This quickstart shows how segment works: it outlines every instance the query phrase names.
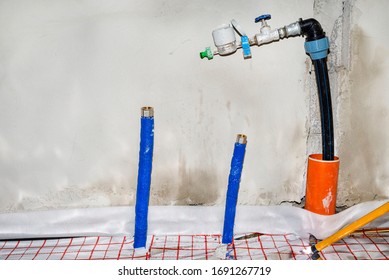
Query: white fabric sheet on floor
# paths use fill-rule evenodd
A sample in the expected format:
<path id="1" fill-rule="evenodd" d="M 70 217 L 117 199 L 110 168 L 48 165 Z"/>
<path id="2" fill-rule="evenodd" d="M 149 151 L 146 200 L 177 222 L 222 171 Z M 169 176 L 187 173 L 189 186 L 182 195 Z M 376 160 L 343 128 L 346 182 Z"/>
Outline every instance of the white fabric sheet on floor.
<path id="1" fill-rule="evenodd" d="M 12 213 L 0 214 L 0 239 L 44 238 L 57 237 L 92 236 L 102 236 L 133 235 L 135 214 L 134 207 L 106 207 L 104 208 L 90 208 L 18 213 Z M 303 209 L 292 206 L 237 206 L 234 234 L 252 232 L 258 232 L 272 234 L 283 234 L 290 233 L 305 237 L 311 233 L 320 239 L 327 237 L 358 218 L 368 213 L 388 201 L 373 201 L 358 204 L 332 216 L 326 216 L 315 214 Z M 224 207 L 208 206 L 149 206 L 148 234 L 168 235 L 173 234 L 220 234 L 223 228 Z M 367 228 L 382 228 L 389 227 L 389 213 L 364 226 Z"/>

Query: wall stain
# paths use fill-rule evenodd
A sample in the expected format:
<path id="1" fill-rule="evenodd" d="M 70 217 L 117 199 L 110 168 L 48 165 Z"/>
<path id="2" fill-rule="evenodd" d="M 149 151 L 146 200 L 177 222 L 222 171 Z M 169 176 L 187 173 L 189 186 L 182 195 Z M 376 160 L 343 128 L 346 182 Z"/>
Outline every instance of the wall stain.
<path id="1" fill-rule="evenodd" d="M 216 184 L 216 175 L 212 173 L 212 169 L 200 168 L 187 168 L 185 159 L 181 154 L 180 158 L 179 173 L 179 183 L 174 204 L 179 205 L 213 205 L 217 200 L 219 196 L 218 186 Z"/>
<path id="2" fill-rule="evenodd" d="M 340 173 L 340 190 L 337 201 L 341 204 L 352 205 L 361 201 L 371 200 L 375 197 L 379 197 L 386 196 L 381 186 L 377 185 L 377 178 L 383 178 L 387 164 L 383 161 L 382 156 L 388 154 L 388 149 L 387 140 L 389 136 L 388 132 L 383 128 L 388 126 L 386 115 L 388 111 L 388 105 L 382 100 L 385 100 L 385 93 L 377 89 L 377 85 L 385 74 L 385 61 L 389 50 L 373 45 L 371 40 L 361 27 L 355 26 L 352 31 L 351 39 L 353 48 L 352 51 L 353 56 L 352 69 L 349 76 L 350 88 L 348 99 L 342 107 L 342 116 L 349 119 L 342 127 L 344 134 L 340 148 L 340 158 L 342 167 Z M 389 184 L 389 181 L 380 179 L 380 183 Z"/>

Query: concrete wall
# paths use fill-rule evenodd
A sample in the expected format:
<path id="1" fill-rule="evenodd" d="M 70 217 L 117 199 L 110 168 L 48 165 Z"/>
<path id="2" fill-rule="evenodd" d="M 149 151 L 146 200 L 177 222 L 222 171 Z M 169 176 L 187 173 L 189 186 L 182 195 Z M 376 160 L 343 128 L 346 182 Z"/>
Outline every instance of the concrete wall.
<path id="1" fill-rule="evenodd" d="M 339 153 L 343 160 L 343 168 L 341 173 L 340 202 L 348 205 L 368 200 L 385 197 L 389 197 L 389 163 L 387 159 L 389 155 L 389 133 L 388 129 L 389 125 L 389 36 L 387 27 L 389 23 L 387 12 L 389 8 L 389 1 L 365 1 L 360 0 L 353 2 L 351 13 L 351 21 L 349 53 L 350 57 L 348 71 L 341 75 L 339 83 L 345 83 L 340 87 L 338 112 L 340 129 L 339 140 Z"/>
<path id="2" fill-rule="evenodd" d="M 236 133 L 247 133 L 248 143 L 238 203 L 263 205 L 302 201 L 305 193 L 305 174 L 307 154 L 320 151 L 320 129 L 318 125 L 317 96 L 310 62 L 303 49 L 304 38 L 291 39 L 254 49 L 252 60 L 243 60 L 240 52 L 232 56 L 207 61 L 199 59 L 199 51 L 212 44 L 211 30 L 235 17 L 249 34 L 257 33 L 258 27 L 252 20 L 261 13 L 272 13 L 271 27 L 279 27 L 302 18 L 316 17 L 321 21 L 332 43 L 329 60 L 337 136 L 337 153 L 341 159 L 338 205 L 347 205 L 388 195 L 389 168 L 383 159 L 388 152 L 386 148 L 389 100 L 385 92 L 389 68 L 386 60 L 388 36 L 385 32 L 384 1 L 338 1 L 295 0 L 291 1 L 186 1 L 178 0 L 156 1 L 45 1 L 10 0 L 0 2 L 0 190 L 0 212 L 133 204 L 135 196 L 139 142 L 140 107 L 147 105 L 155 107 L 155 144 L 152 181 L 151 204 L 173 205 L 180 204 L 223 204 Z"/>

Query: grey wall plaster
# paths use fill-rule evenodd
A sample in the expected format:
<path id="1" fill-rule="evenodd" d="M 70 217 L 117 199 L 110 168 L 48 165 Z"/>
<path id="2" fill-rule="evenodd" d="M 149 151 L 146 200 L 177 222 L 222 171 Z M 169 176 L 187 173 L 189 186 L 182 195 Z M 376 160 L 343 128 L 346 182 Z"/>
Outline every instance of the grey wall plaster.
<path id="1" fill-rule="evenodd" d="M 388 3 L 384 1 L 330 1 L 315 1 L 314 8 L 316 15 L 330 31 L 331 53 L 328 60 L 335 117 L 336 150 L 341 162 L 338 191 L 337 206 L 350 206 L 360 202 L 387 197 L 388 174 L 389 170 L 386 161 L 382 160 L 388 153 L 387 144 L 388 134 L 384 128 L 388 126 L 387 115 L 389 104 L 386 92 L 388 88 L 387 78 L 388 76 L 387 49 L 388 37 L 385 26 L 387 19 L 383 13 L 388 7 Z M 318 105 L 314 104 L 311 108 L 311 117 Z M 317 139 L 312 138 L 311 147 L 317 145 Z M 312 122 L 315 128 L 316 122 Z"/>
<path id="2" fill-rule="evenodd" d="M 0 77 L 1 118 L 0 145 L 1 185 L 0 212 L 39 210 L 59 208 L 121 205 L 134 205 L 135 197 L 139 136 L 139 110 L 142 105 L 155 106 L 156 116 L 154 164 L 150 204 L 157 205 L 220 205 L 224 202 L 234 138 L 237 133 L 248 134 L 248 144 L 239 197 L 239 204 L 265 205 L 292 202 L 302 203 L 305 191 L 306 162 L 308 155 L 321 151 L 321 136 L 316 87 L 310 59 L 303 53 L 303 38 L 296 38 L 253 49 L 253 59 L 244 61 L 240 53 L 208 62 L 198 59 L 198 52 L 212 42 L 211 29 L 235 17 L 250 35 L 259 30 L 252 20 L 257 14 L 258 1 L 245 1 L 245 5 L 237 1 L 183 1 L 169 0 L 156 4 L 152 1 L 118 1 L 113 4 L 88 2 L 78 5 L 59 1 L 46 6 L 23 1 L 4 1 L 0 14 Z M 386 143 L 389 136 L 384 128 L 388 126 L 388 62 L 386 58 L 388 41 L 385 28 L 387 19 L 383 13 L 389 8 L 386 1 L 364 1 L 306 0 L 284 1 L 261 1 L 261 11 L 272 13 L 271 27 L 279 27 L 301 18 L 315 17 L 321 22 L 331 41 L 331 52 L 328 59 L 335 121 L 336 151 L 341 160 L 338 196 L 338 206 L 348 206 L 362 201 L 388 196 L 389 168 L 383 159 L 389 156 Z"/>

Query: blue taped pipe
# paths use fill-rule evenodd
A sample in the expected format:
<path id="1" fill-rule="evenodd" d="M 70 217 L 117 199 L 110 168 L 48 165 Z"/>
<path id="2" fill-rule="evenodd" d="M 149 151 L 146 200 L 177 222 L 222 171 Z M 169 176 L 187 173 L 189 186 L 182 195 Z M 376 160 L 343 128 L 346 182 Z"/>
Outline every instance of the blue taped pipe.
<path id="1" fill-rule="evenodd" d="M 241 177 L 242 172 L 245 153 L 246 145 L 246 140 L 244 143 L 240 143 L 237 141 L 234 147 L 234 151 L 232 159 L 227 192 L 225 211 L 223 232 L 222 241 L 223 244 L 231 244 L 233 240 L 233 234 L 237 202 L 238 198 L 238 194 Z"/>
<path id="2" fill-rule="evenodd" d="M 141 116 L 141 131 L 140 135 L 141 139 L 140 144 L 139 159 L 137 188 L 135 212 L 135 225 L 134 244 L 134 248 L 145 248 L 146 246 L 148 222 L 148 211 L 151 179 L 154 136 L 154 116 Z"/>

